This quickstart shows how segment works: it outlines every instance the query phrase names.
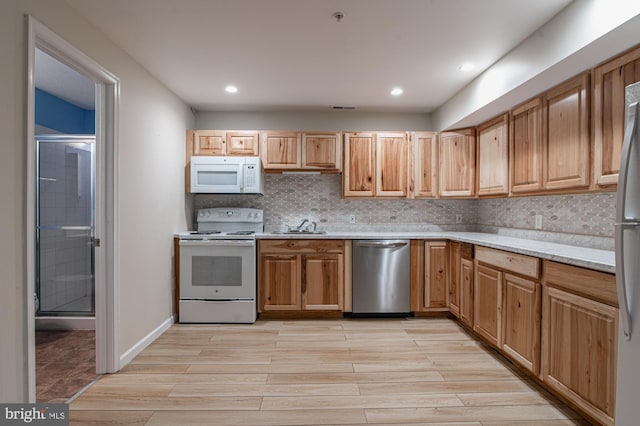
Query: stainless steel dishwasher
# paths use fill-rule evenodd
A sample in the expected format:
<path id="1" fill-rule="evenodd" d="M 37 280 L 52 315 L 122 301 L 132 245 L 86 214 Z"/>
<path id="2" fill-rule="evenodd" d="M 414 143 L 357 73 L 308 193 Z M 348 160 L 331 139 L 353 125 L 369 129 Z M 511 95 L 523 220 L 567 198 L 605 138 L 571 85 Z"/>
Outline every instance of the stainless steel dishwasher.
<path id="1" fill-rule="evenodd" d="M 352 258 L 352 310 L 354 315 L 379 314 L 409 314 L 410 310 L 410 247 L 409 240 L 354 240 Z"/>

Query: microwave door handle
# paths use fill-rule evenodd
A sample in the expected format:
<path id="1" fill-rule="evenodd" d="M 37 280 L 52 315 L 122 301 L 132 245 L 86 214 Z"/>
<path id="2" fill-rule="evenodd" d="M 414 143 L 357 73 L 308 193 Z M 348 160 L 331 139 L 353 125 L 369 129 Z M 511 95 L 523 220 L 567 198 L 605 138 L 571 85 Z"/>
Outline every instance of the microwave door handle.
<path id="1" fill-rule="evenodd" d="M 241 164 L 238 171 L 239 184 L 239 188 L 242 193 L 244 189 L 244 164 Z"/>

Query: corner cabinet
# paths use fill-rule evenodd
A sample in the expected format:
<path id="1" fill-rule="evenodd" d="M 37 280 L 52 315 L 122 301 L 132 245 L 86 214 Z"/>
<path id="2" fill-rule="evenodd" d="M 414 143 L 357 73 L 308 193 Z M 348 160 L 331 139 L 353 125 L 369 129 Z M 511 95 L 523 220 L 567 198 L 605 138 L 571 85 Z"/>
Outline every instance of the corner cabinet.
<path id="1" fill-rule="evenodd" d="M 547 190 L 588 188 L 590 181 L 590 110 L 589 96 L 590 90 L 590 74 L 584 73 L 548 91 L 542 96 L 543 116 L 543 189 Z"/>
<path id="2" fill-rule="evenodd" d="M 618 311 L 616 299 L 615 275 L 578 268 L 545 260 L 544 267 L 543 310 L 542 315 L 542 380 L 550 387 L 583 410 L 600 423 L 606 425 L 614 425 L 618 326 Z"/>
<path id="3" fill-rule="evenodd" d="M 493 195 L 506 195 L 509 191 L 509 158 L 508 154 L 509 134 L 509 114 L 505 114 L 481 125 L 477 129 L 478 136 L 477 153 L 477 174 L 478 196 Z"/>
<path id="4" fill-rule="evenodd" d="M 473 327 L 474 288 L 473 287 L 474 280 L 473 253 L 473 245 L 466 243 L 454 242 L 450 242 L 450 278 L 448 284 L 447 304 L 451 313 L 462 321 L 461 322 L 469 327 Z"/>
<path id="5" fill-rule="evenodd" d="M 640 48 L 636 48 L 594 69 L 593 97 L 594 113 L 593 121 L 594 137 L 594 176 L 595 184 L 599 187 L 613 186 L 617 185 L 619 168 L 624 134 L 625 104 L 625 86 L 640 81 Z"/>
<path id="6" fill-rule="evenodd" d="M 475 194 L 475 147 L 476 143 L 475 136 L 475 129 L 470 128 L 454 131 L 440 133 L 438 140 L 439 151 L 439 197 L 473 197 Z"/>
<path id="7" fill-rule="evenodd" d="M 345 240 L 309 240 L 288 239 L 284 240 L 259 240 L 258 266 L 259 313 L 277 312 L 300 313 L 311 311 L 342 313 L 344 307 L 345 257 Z"/>
<path id="8" fill-rule="evenodd" d="M 258 156 L 259 152 L 259 140 L 257 131 L 196 130 L 191 132 L 192 138 L 192 155 L 199 156 Z"/>
<path id="9" fill-rule="evenodd" d="M 350 132 L 344 134 L 344 160 L 343 183 L 343 197 L 388 197 L 399 198 L 407 196 L 407 175 L 408 153 L 407 134 L 403 132 Z"/>

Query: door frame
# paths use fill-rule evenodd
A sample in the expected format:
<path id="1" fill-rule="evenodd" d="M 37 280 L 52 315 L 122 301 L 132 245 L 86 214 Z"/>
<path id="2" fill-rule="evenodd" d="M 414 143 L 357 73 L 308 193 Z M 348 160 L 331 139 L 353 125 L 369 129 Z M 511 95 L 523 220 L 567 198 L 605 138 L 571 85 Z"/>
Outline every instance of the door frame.
<path id="1" fill-rule="evenodd" d="M 96 84 L 96 161 L 95 236 L 100 239 L 100 246 L 95 249 L 95 264 L 96 370 L 98 374 L 117 372 L 120 368 L 119 345 L 119 277 L 117 240 L 118 222 L 117 206 L 118 182 L 117 164 L 118 144 L 118 114 L 120 83 L 116 76 L 32 17 L 26 14 L 27 40 L 26 140 L 27 186 L 25 234 L 26 257 L 26 324 L 28 397 L 30 402 L 36 401 L 35 355 L 35 305 L 34 301 L 35 283 L 35 210 L 36 198 L 35 167 L 35 48 L 40 49 L 65 64 L 94 80 Z"/>

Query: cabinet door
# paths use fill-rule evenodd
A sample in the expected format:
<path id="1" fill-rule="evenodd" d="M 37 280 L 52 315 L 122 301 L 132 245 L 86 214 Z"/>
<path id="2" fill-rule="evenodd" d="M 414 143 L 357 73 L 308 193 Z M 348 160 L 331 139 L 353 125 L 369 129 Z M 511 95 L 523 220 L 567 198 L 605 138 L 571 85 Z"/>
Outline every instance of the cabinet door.
<path id="1" fill-rule="evenodd" d="M 300 134 L 296 132 L 289 132 L 268 131 L 260 133 L 260 153 L 262 160 L 264 169 L 298 169 L 301 167 L 300 138 Z"/>
<path id="2" fill-rule="evenodd" d="M 542 139 L 541 98 L 536 98 L 513 109 L 511 113 L 510 124 L 510 189 L 512 193 L 519 193 L 535 191 L 541 189 L 542 183 Z"/>
<path id="3" fill-rule="evenodd" d="M 398 197 L 406 197 L 407 193 L 407 163 L 408 159 L 407 146 L 407 139 L 405 133 L 378 133 L 376 144 L 376 176 L 375 195 L 379 197 L 385 196 Z"/>
<path id="4" fill-rule="evenodd" d="M 294 255 L 290 256 L 286 255 L 261 255 L 261 268 L 260 272 L 261 282 L 260 287 L 262 291 L 261 305 L 263 311 L 292 310 L 301 310 L 301 304 L 300 286 L 301 278 L 300 257 Z"/>
<path id="5" fill-rule="evenodd" d="M 460 298 L 460 318 L 463 323 L 470 327 L 473 327 L 474 315 L 474 264 L 472 260 L 464 258 L 462 258 L 460 262 L 460 281 L 461 285 Z"/>
<path id="6" fill-rule="evenodd" d="M 427 308 L 437 308 L 446 307 L 447 289 L 447 275 L 449 255 L 447 242 L 439 241 L 437 242 L 425 242 L 425 277 L 424 306 Z"/>
<path id="7" fill-rule="evenodd" d="M 439 176 L 439 195 L 442 197 L 469 197 L 475 194 L 475 129 L 466 129 L 453 132 L 442 132 L 438 138 L 440 171 Z"/>
<path id="8" fill-rule="evenodd" d="M 428 197 L 435 197 L 437 193 L 437 132 L 414 132 L 411 138 L 411 148 L 412 154 L 410 158 L 413 162 L 413 173 L 411 174 L 410 191 L 413 197 L 419 198 Z"/>
<path id="9" fill-rule="evenodd" d="M 371 197 L 375 195 L 374 181 L 376 137 L 375 133 L 368 133 L 360 132 L 358 133 L 345 133 L 344 140 L 344 152 L 343 191 L 343 196 L 358 196 Z"/>
<path id="10" fill-rule="evenodd" d="M 474 310 L 474 331 L 481 335 L 494 345 L 499 347 L 501 340 L 502 280 L 503 273 L 487 266 L 476 263 L 475 267 Z"/>
<path id="11" fill-rule="evenodd" d="M 343 309 L 344 273 L 343 255 L 337 254 L 302 255 L 302 309 L 307 310 L 336 310 L 340 311 Z"/>
<path id="12" fill-rule="evenodd" d="M 543 95 L 543 189 L 562 189 L 587 187 L 589 183 L 590 161 L 589 106 L 588 98 L 589 74 L 584 74 L 566 82 Z"/>
<path id="13" fill-rule="evenodd" d="M 503 350 L 524 367 L 536 374 L 539 372 L 540 342 L 541 298 L 541 284 L 506 273 L 504 277 L 503 290 L 504 295 L 503 308 Z"/>
<path id="14" fill-rule="evenodd" d="M 342 148 L 341 133 L 302 133 L 302 168 L 307 169 L 330 170 L 340 171 L 342 166 L 341 161 Z"/>
<path id="15" fill-rule="evenodd" d="M 193 131 L 194 137 L 193 154 L 197 156 L 216 155 L 226 155 L 226 132 L 222 131 L 201 130 Z"/>
<path id="16" fill-rule="evenodd" d="M 478 196 L 486 195 L 507 194 L 509 190 L 508 179 L 509 172 L 508 165 L 508 113 L 488 122 L 478 127 L 478 160 L 477 164 L 478 170 L 477 178 L 478 184 Z"/>
<path id="17" fill-rule="evenodd" d="M 448 285 L 448 290 L 447 305 L 451 313 L 458 318 L 460 317 L 460 311 L 461 275 L 462 271 L 461 267 L 462 259 L 462 244 L 458 242 L 449 242 L 450 252 L 450 273 Z"/>
<path id="18" fill-rule="evenodd" d="M 615 388 L 618 322 L 618 309 L 559 289 L 545 286 L 543 290 L 542 379 L 551 387 L 562 393 L 568 399 L 582 408 L 598 421 L 612 426 L 615 409 Z"/>
<path id="19" fill-rule="evenodd" d="M 232 156 L 258 156 L 259 152 L 259 133 L 256 131 L 228 131 L 226 134 L 226 154 Z"/>
<path id="20" fill-rule="evenodd" d="M 618 174 L 621 157 L 621 151 L 624 135 L 625 99 L 625 86 L 640 81 L 640 47 L 610 61 L 594 70 L 594 115 L 593 119 L 594 125 L 594 164 L 595 184 L 601 186 L 616 185 L 618 180 Z"/>

